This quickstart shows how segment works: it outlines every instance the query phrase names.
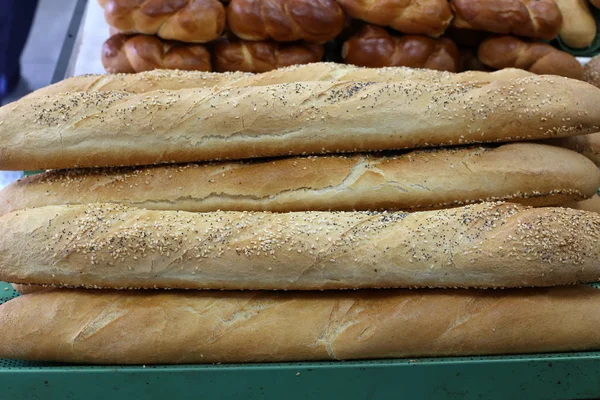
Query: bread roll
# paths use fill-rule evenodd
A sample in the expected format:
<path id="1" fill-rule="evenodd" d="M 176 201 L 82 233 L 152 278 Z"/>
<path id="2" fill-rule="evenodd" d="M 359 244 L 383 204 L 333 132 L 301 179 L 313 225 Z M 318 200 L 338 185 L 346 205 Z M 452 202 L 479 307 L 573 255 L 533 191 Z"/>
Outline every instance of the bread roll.
<path id="1" fill-rule="evenodd" d="M 134 1 L 126 0 L 99 0 L 104 9 L 106 21 L 123 33 L 140 33 L 150 35 L 156 35 L 164 39 L 193 43 L 205 43 L 216 39 L 222 35 L 226 24 L 226 13 L 224 5 L 219 0 L 138 0 Z"/>
<path id="2" fill-rule="evenodd" d="M 598 213 L 600 214 L 600 198 L 596 193 L 592 198 L 577 202 L 568 203 L 566 206 L 567 207 L 575 209 Z"/>
<path id="3" fill-rule="evenodd" d="M 548 74 L 557 75 L 582 80 L 583 78 L 583 69 L 578 61 L 570 54 L 559 50 L 552 46 L 544 43 L 526 42 L 511 36 L 505 36 L 486 39 L 479 47 L 478 52 L 478 58 L 485 64 L 495 69 L 499 69 L 508 67 L 524 69 L 537 74 Z"/>
<path id="4" fill-rule="evenodd" d="M 393 36 L 383 28 L 366 25 L 358 33 L 345 42 L 342 49 L 342 57 L 346 63 L 362 66 L 371 67 L 405 66 L 416 68 L 424 68 L 444 71 L 457 72 L 458 68 L 459 54 L 456 45 L 448 38 L 433 39 L 422 36 Z"/>
<path id="5" fill-rule="evenodd" d="M 502 34 L 510 34 L 548 40 L 554 39 L 558 34 L 562 25 L 562 16 L 554 0 L 451 0 L 450 4 L 455 16 L 453 20 L 453 26 L 457 28 L 482 30 Z"/>
<path id="6" fill-rule="evenodd" d="M 0 280 L 19 283 L 110 288 L 248 289 L 297 290 L 398 287 L 509 287 L 548 286 L 600 280 L 600 215 L 562 208 L 527 208 L 513 204 L 487 203 L 443 210 L 412 213 L 332 212 L 272 213 L 227 212 L 197 213 L 147 210 L 112 204 L 99 203 L 88 205 L 39 207 L 15 212 L 0 217 Z"/>
<path id="7" fill-rule="evenodd" d="M 531 76 L 524 78 L 486 83 L 442 84 L 419 80 L 380 83 L 366 82 L 308 82 L 215 90 L 184 89 L 177 91 L 159 91 L 134 95 L 118 91 L 58 94 L 53 96 L 25 98 L 0 108 L 0 170 L 26 170 L 99 166 L 147 165 L 152 163 L 201 161 L 215 159 L 238 159 L 269 156 L 361 151 L 523 140 L 570 136 L 600 131 L 600 91 L 587 83 L 564 78 Z"/>
<path id="8" fill-rule="evenodd" d="M 102 60 L 105 70 L 110 73 L 129 73 L 147 71 L 155 69 L 173 69 L 203 71 L 212 71 L 210 52 L 202 45 L 163 41 L 156 37 L 140 35 L 130 36 L 118 34 L 108 39 L 104 44 L 102 50 Z"/>
<path id="9" fill-rule="evenodd" d="M 566 138 L 546 140 L 542 142 L 549 144 L 566 148 L 578 152 L 591 160 L 598 166 L 600 166 L 600 133 L 596 133 L 592 134 Z"/>
<path id="10" fill-rule="evenodd" d="M 542 289 L 487 291 L 442 290 L 368 291 L 288 293 L 242 292 L 131 292 L 53 290 L 21 296 L 0 306 L 0 357 L 42 361 L 103 364 L 162 364 L 258 362 L 369 359 L 430 356 L 447 356 L 600 350 L 600 291 L 588 286 Z"/>
<path id="11" fill-rule="evenodd" d="M 420 34 L 437 37 L 443 34 L 452 20 L 452 12 L 446 0 L 407 0 L 403 1 L 389 0 L 374 1 L 370 0 L 337 0 L 345 12 L 352 17 L 377 25 L 388 26 L 398 31 L 409 34 Z"/>
<path id="12" fill-rule="evenodd" d="M 600 56 L 594 56 L 589 62 L 584 65 L 583 70 L 583 75 L 584 73 L 583 79 L 587 82 L 595 86 L 600 88 Z"/>
<path id="13" fill-rule="evenodd" d="M 597 28 L 595 20 L 589 8 L 587 0 L 554 0 L 561 12 L 563 21 L 559 35 L 561 40 L 568 46 L 579 49 L 589 47 L 593 42 L 596 36 Z"/>
<path id="14" fill-rule="evenodd" d="M 421 70 L 402 67 L 376 68 L 366 68 L 340 64 L 319 62 L 282 68 L 259 74 L 237 72 L 219 73 L 166 70 L 157 70 L 133 74 L 87 75 L 72 77 L 33 92 L 27 97 L 41 97 L 70 92 L 88 92 L 120 90 L 132 93 L 143 93 L 156 90 L 174 90 L 194 88 L 261 86 L 283 83 L 292 83 L 302 81 L 355 81 L 359 80 L 379 82 L 413 80 L 420 80 L 441 83 L 488 82 L 518 78 L 533 75 L 527 71 L 509 68 L 489 73 L 470 71 L 458 74 L 429 70 Z"/>
<path id="15" fill-rule="evenodd" d="M 364 155 L 278 159 L 242 163 L 236 162 L 209 164 L 166 165 L 157 167 L 57 170 L 25 178 L 12 184 L 0 191 L 0 215 L 25 208 L 53 205 L 111 202 L 151 209 L 176 210 L 207 212 L 219 210 L 240 211 L 271 211 L 276 212 L 334 210 L 346 211 L 387 209 L 403 210 L 434 209 L 484 201 L 506 200 L 534 206 L 556 205 L 591 197 L 600 185 L 600 173 L 593 163 L 575 152 L 550 146 L 530 143 L 515 143 L 497 147 L 414 151 L 405 155 L 387 156 Z"/>
<path id="16" fill-rule="evenodd" d="M 335 0 L 231 0 L 227 8 L 227 16 L 229 29 L 238 37 L 245 40 L 257 41 L 272 40 L 283 42 L 302 40 L 310 42 L 321 43 L 334 39 L 342 32 L 345 22 L 345 14 Z"/>
<path id="17" fill-rule="evenodd" d="M 213 62 L 215 71 L 222 72 L 234 71 L 253 72 L 264 72 L 283 67 L 300 64 L 314 63 L 319 61 L 323 58 L 324 52 L 324 48 L 322 45 L 313 43 L 296 43 L 284 44 L 271 41 L 261 42 L 257 42 L 223 39 L 213 44 Z"/>

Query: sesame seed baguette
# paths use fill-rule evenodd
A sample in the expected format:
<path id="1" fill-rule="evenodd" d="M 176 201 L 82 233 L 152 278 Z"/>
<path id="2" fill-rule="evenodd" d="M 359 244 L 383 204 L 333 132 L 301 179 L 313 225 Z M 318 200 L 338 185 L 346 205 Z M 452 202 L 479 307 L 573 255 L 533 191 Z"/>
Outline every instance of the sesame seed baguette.
<path id="1" fill-rule="evenodd" d="M 600 197 L 596 193 L 592 198 L 582 201 L 569 203 L 564 206 L 567 207 L 574 209 L 588 211 L 598 213 L 600 214 Z"/>
<path id="2" fill-rule="evenodd" d="M 528 208 L 512 204 L 486 203 L 445 210 L 410 213 L 335 212 L 271 213 L 228 212 L 198 213 L 147 210 L 101 203 L 89 205 L 40 207 L 16 212 L 0 217 L 0 280 L 17 283 L 108 288 L 140 288 L 305 290 L 322 289 L 410 287 L 509 287 L 548 286 L 600 280 L 600 215 L 566 208 Z"/>
<path id="3" fill-rule="evenodd" d="M 0 169 L 21 170 L 103 166 L 149 165 L 154 163 L 238 159 L 273 156 L 368 151 L 477 143 L 528 140 L 584 134 L 600 131 L 600 90 L 587 83 L 559 77 L 532 76 L 518 79 L 481 84 L 436 84 L 424 81 L 411 81 L 380 83 L 340 82 L 307 82 L 223 90 L 191 89 L 134 94 L 119 92 L 75 93 L 21 100 L 0 108 Z"/>
<path id="4" fill-rule="evenodd" d="M 533 206 L 556 205 L 591 197 L 600 185 L 600 172 L 592 162 L 576 152 L 552 146 L 530 143 L 512 143 L 494 147 L 446 148 L 413 151 L 405 154 L 384 156 L 368 155 L 305 157 L 260 160 L 253 162 L 229 162 L 206 164 L 166 165 L 147 167 L 57 170 L 23 178 L 0 191 L 0 215 L 21 209 L 51 205 L 100 203 L 118 203 L 141 208 L 206 212 L 219 210 L 288 212 L 293 211 L 414 210 L 436 209 L 485 201 L 510 201 Z"/>
<path id="5" fill-rule="evenodd" d="M 409 357 L 508 354 L 594 350 L 600 349 L 600 291 L 589 286 L 489 291 L 467 290 L 396 290 L 317 292 L 289 292 L 137 291 L 53 290 L 24 295 L 0 305 L 0 357 L 28 360 L 102 364 L 160 364 L 260 362 L 397 358 Z"/>
<path id="6" fill-rule="evenodd" d="M 27 294 L 45 290 L 49 289 L 52 287 L 47 287 L 36 285 L 13 284 L 12 284 L 14 290 L 19 293 L 22 294 Z"/>
<path id="7" fill-rule="evenodd" d="M 576 136 L 556 139 L 552 139 L 541 142 L 566 148 L 578 152 L 593 161 L 596 165 L 600 166 L 600 132 L 586 135 Z"/>
<path id="8" fill-rule="evenodd" d="M 38 90 L 28 95 L 32 97 L 50 96 L 60 93 L 120 90 L 132 93 L 143 93 L 158 90 L 174 90 L 196 88 L 262 86 L 303 81 L 373 81 L 377 82 L 411 80 L 422 80 L 441 83 L 486 82 L 529 76 L 534 75 L 524 70 L 509 68 L 493 72 L 471 71 L 456 74 L 447 72 L 403 67 L 368 68 L 342 64 L 320 62 L 282 68 L 259 74 L 236 72 L 217 73 L 211 72 L 171 70 L 155 70 L 131 74 L 117 74 L 87 75 L 72 77 Z"/>

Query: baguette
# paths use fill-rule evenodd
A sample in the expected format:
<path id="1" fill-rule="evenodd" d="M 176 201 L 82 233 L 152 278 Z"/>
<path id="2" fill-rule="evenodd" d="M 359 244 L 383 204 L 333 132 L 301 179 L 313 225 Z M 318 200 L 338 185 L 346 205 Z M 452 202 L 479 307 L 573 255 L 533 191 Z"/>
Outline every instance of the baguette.
<path id="1" fill-rule="evenodd" d="M 487 83 L 441 84 L 415 80 L 399 82 L 306 82 L 234 89 L 161 91 L 134 95 L 119 91 L 62 94 L 40 98 L 26 98 L 0 108 L 0 170 L 22 170 L 104 166 L 127 166 L 159 163 L 251 158 L 288 155 L 370 151 L 490 142 L 500 142 L 571 136 L 600 131 L 600 90 L 586 83 L 559 77 L 531 77 Z"/>
<path id="2" fill-rule="evenodd" d="M 28 285 L 16 284 L 12 284 L 14 290 L 19 293 L 22 294 L 27 294 L 51 289 L 50 287 L 46 287 L 37 285 Z"/>
<path id="3" fill-rule="evenodd" d="M 21 296 L 0 306 L 0 357 L 42 361 L 105 364 L 160 364 L 260 362 L 363 359 L 556 352 L 600 349 L 600 291 L 588 286 L 492 291 L 432 290 L 363 291 L 286 293 L 244 292 L 135 292 L 53 290 Z"/>
<path id="4" fill-rule="evenodd" d="M 41 97 L 70 92 L 90 92 L 120 90 L 132 93 L 143 93 L 158 90 L 173 90 L 199 88 L 261 86 L 302 81 L 353 81 L 358 80 L 379 82 L 413 80 L 421 80 L 441 83 L 488 82 L 518 78 L 533 75 L 527 71 L 509 68 L 489 73 L 470 71 L 458 74 L 436 71 L 396 67 L 373 69 L 340 64 L 319 62 L 282 68 L 259 74 L 237 72 L 219 73 L 188 71 L 160 70 L 131 74 L 87 75 L 72 77 L 33 92 L 29 97 Z"/>
<path id="5" fill-rule="evenodd" d="M 446 210 L 411 213 L 331 212 L 285 213 L 281 214 L 236 212 L 197 213 L 148 210 L 100 203 L 91 205 L 41 207 L 12 213 L 0 217 L 0 279 L 8 282 L 76 287 L 121 288 L 237 289 L 297 290 L 398 287 L 512 287 L 547 286 L 600 280 L 600 215 L 562 208 L 543 208 L 531 209 L 512 204 L 485 203 Z"/>
<path id="6" fill-rule="evenodd" d="M 206 164 L 168 165 L 152 167 L 57 170 L 25 178 L 10 185 L 0 192 L 0 215 L 21 209 L 51 205 L 98 203 L 117 203 L 151 209 L 178 210 L 205 212 L 220 210 L 285 212 L 290 211 L 407 210 L 443 208 L 477 202 L 501 200 L 536 206 L 556 205 L 591 197 L 600 185 L 600 174 L 594 164 L 583 156 L 569 150 L 534 143 L 512 143 L 495 148 L 489 147 L 415 151 L 402 155 L 383 156 L 365 155 L 299 158 Z"/>
<path id="7" fill-rule="evenodd" d="M 540 143 L 545 143 L 566 148 L 577 152 L 583 155 L 592 161 L 598 166 L 600 166 L 600 133 L 593 133 L 593 134 L 556 139 L 547 140 Z"/>

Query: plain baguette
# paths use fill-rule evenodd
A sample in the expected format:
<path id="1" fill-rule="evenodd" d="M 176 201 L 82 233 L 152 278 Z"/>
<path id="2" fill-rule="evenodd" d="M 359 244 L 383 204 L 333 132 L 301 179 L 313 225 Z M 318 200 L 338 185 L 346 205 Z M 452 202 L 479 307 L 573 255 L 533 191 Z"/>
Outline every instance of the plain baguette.
<path id="1" fill-rule="evenodd" d="M 41 97 L 60 93 L 120 90 L 132 93 L 142 93 L 158 90 L 174 90 L 196 88 L 260 86 L 301 81 L 347 81 L 358 80 L 383 82 L 387 81 L 424 80 L 441 83 L 464 82 L 487 82 L 531 76 L 527 71 L 510 68 L 492 72 L 468 71 L 458 74 L 446 72 L 399 67 L 377 68 L 367 68 L 341 64 L 321 62 L 282 68 L 259 74 L 236 72 L 220 73 L 171 70 L 157 70 L 133 74 L 83 75 L 69 78 L 31 93 L 29 97 Z"/>
<path id="2" fill-rule="evenodd" d="M 0 358 L 104 364 L 161 364 L 258 362 L 369 359 L 432 356 L 507 354 L 596 350 L 600 349 L 600 291 L 588 286 L 492 291 L 435 290 L 364 291 L 284 293 L 246 292 L 135 292 L 51 290 L 22 296 L 0 306 Z"/>
<path id="3" fill-rule="evenodd" d="M 167 165 L 147 167 L 58 170 L 23 178 L 0 191 L 0 215 L 21 209 L 51 205 L 99 203 L 118 203 L 141 208 L 206 212 L 219 210 L 238 211 L 307 211 L 398 210 L 435 209 L 486 201 L 509 201 L 536 206 L 556 205 L 591 197 L 600 185 L 600 174 L 594 163 L 572 151 L 552 146 L 530 143 L 514 143 L 495 147 L 420 150 L 404 154 L 383 156 L 371 155 L 296 157 L 283 159 L 203 164 Z"/>
<path id="4" fill-rule="evenodd" d="M 0 217 L 0 280 L 17 283 L 81 287 L 118 288 L 244 289 L 298 290 L 397 287 L 507 287 L 548 286 L 600 280 L 600 215 L 564 208 L 528 208 L 512 204 L 483 203 L 454 209 L 412 213 L 334 212 L 268 213 L 229 212 L 197 213 L 147 210 L 109 204 L 43 207 L 14 212 Z"/>
<path id="5" fill-rule="evenodd" d="M 565 138 L 553 139 L 541 142 L 541 143 L 545 143 L 566 148 L 578 152 L 593 161 L 596 165 L 600 166 L 600 133 L 594 133 L 592 134 L 584 135 Z"/>
<path id="6" fill-rule="evenodd" d="M 571 136 L 600 131 L 600 91 L 588 83 L 557 77 L 532 76 L 517 79 L 487 83 L 441 84 L 415 80 L 396 82 L 305 82 L 233 89 L 187 89 L 175 91 L 159 91 L 134 95 L 119 91 L 58 94 L 41 98 L 25 98 L 0 108 L 0 170 L 23 170 L 105 166 L 126 166 L 226 159 L 241 159 L 272 156 L 370 151 L 490 142 L 500 142 Z"/>

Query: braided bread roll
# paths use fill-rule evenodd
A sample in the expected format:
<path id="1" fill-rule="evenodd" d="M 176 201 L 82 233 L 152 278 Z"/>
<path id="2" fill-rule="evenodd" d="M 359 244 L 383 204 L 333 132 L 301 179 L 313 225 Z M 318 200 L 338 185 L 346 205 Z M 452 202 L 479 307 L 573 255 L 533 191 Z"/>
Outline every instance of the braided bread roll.
<path id="1" fill-rule="evenodd" d="M 345 16 L 340 6 L 333 0 L 232 0 L 227 9 L 227 17 L 229 28 L 237 37 L 246 40 L 258 41 L 271 39 L 284 42 L 302 40 L 311 42 L 322 43 L 335 38 L 342 32 L 345 24 Z"/>
<path id="2" fill-rule="evenodd" d="M 387 26 L 404 33 L 413 34 L 422 34 L 434 37 L 442 35 L 450 24 L 453 16 L 447 0 L 382 0 L 378 1 L 368 0 L 338 0 L 344 11 L 349 15 L 355 18 L 378 25 Z"/>
<path id="3" fill-rule="evenodd" d="M 393 36 L 385 29 L 377 26 L 367 25 L 343 44 L 342 52 L 343 59 L 347 63 L 361 66 L 372 67 L 403 66 L 417 68 L 423 68 L 454 72 L 458 71 L 459 55 L 457 47 L 451 39 L 446 38 L 434 39 L 423 36 L 408 35 L 399 37 Z"/>
<path id="4" fill-rule="evenodd" d="M 193 44 L 186 44 L 168 41 L 163 41 L 156 37 L 140 35 L 130 36 L 119 34 L 111 37 L 104 44 L 102 50 L 102 61 L 107 73 L 130 73 L 160 69 L 170 69 L 208 71 L 212 71 L 210 53 L 203 45 Z"/>
<path id="5" fill-rule="evenodd" d="M 307 43 L 298 43 L 286 44 L 270 41 L 256 42 L 231 39 L 222 39 L 215 43 L 212 50 L 214 70 L 218 72 L 237 71 L 260 73 L 283 67 L 300 64 L 306 64 L 320 61 L 323 57 L 324 52 L 324 48 L 321 44 Z"/>
<path id="6" fill-rule="evenodd" d="M 225 6 L 217 0 L 98 0 L 104 8 L 106 21 L 112 26 L 124 33 L 140 33 L 158 36 L 165 39 L 194 43 L 205 43 L 216 39 L 223 34 L 226 24 L 226 13 Z"/>
<path id="7" fill-rule="evenodd" d="M 557 36 L 562 26 L 562 16 L 554 0 L 451 0 L 450 4 L 455 15 L 453 26 L 457 28 L 464 28 L 481 30 L 503 34 L 512 34 L 529 37 L 550 40 Z"/>
<path id="8" fill-rule="evenodd" d="M 583 69 L 580 63 L 571 55 L 565 52 L 559 50 L 550 45 L 542 43 L 525 42 L 515 37 L 509 36 L 502 37 L 496 37 L 485 40 L 478 48 L 478 58 L 485 64 L 496 69 L 509 68 L 520 68 L 538 74 L 550 74 L 564 76 L 570 78 L 583 80 Z"/>

